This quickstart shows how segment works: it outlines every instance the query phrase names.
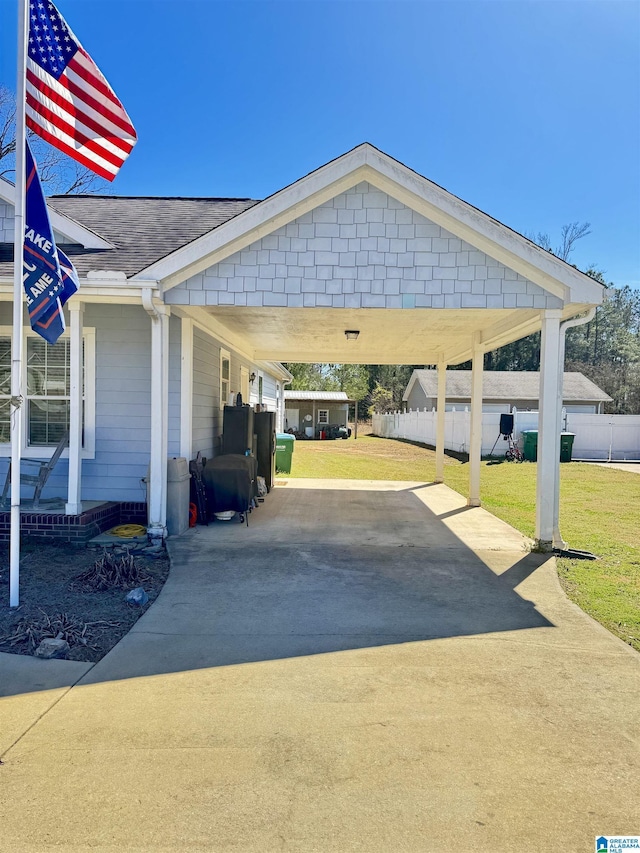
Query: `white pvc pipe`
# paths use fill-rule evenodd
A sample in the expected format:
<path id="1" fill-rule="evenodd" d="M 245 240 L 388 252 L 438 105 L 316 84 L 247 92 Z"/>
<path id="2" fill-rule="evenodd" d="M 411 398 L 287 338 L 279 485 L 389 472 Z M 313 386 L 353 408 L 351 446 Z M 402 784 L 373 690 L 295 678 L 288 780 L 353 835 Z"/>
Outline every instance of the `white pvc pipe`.
<path id="1" fill-rule="evenodd" d="M 14 280 L 13 315 L 10 426 L 11 448 L 11 501 L 10 524 L 10 607 L 19 607 L 20 520 L 20 495 L 21 483 L 20 458 L 23 420 L 22 413 L 23 307 L 23 249 L 25 209 L 25 96 L 27 23 L 28 6 L 25 0 L 18 0 L 18 26 L 16 104 L 16 169 L 14 218 Z"/>

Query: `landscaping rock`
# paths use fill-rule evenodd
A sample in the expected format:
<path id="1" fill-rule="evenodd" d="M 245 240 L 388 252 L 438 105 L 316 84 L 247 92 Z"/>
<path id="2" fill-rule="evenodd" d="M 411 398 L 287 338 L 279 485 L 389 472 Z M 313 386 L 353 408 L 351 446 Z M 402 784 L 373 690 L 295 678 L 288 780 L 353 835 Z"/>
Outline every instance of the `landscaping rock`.
<path id="1" fill-rule="evenodd" d="M 126 602 L 139 606 L 142 606 L 149 601 L 149 597 L 142 586 L 129 591 L 125 597 Z"/>
<path id="2" fill-rule="evenodd" d="M 44 659 L 65 658 L 70 649 L 68 642 L 64 639 L 52 638 L 47 638 L 42 640 L 35 652 L 35 655 Z"/>

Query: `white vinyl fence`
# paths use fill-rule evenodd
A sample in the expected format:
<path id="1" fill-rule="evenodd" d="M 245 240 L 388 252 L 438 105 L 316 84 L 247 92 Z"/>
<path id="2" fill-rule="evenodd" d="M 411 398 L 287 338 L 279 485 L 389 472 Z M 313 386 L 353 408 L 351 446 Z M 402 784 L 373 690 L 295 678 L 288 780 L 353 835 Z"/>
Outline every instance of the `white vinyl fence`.
<path id="1" fill-rule="evenodd" d="M 640 415 L 615 415 L 568 413 L 563 411 L 563 431 L 575 434 L 572 457 L 575 461 L 640 461 Z M 373 416 L 373 433 L 381 437 L 406 439 L 435 446 L 437 412 L 424 410 Z M 468 453 L 470 436 L 470 412 L 466 410 L 456 411 L 445 411 L 445 449 L 456 452 Z M 500 413 L 482 413 L 482 455 L 489 455 L 499 434 Z M 514 437 L 522 450 L 523 445 L 522 430 L 538 430 L 538 412 L 526 411 L 514 413 Z M 500 437 L 492 454 L 499 456 L 504 455 L 508 443 Z"/>

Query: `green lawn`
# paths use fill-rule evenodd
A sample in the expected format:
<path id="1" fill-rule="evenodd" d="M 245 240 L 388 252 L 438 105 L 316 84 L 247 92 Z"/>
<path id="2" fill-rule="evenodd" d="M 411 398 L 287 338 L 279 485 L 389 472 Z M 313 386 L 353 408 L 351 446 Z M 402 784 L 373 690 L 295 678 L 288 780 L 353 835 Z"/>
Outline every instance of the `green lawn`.
<path id="1" fill-rule="evenodd" d="M 640 504 L 640 475 L 582 463 L 561 464 L 561 494 L 560 523 L 563 536 L 573 548 L 594 552 L 600 559 L 596 561 L 558 559 L 558 571 L 561 583 L 570 598 L 607 628 L 640 651 L 640 536 L 638 519 Z M 423 446 L 365 435 L 354 441 L 296 442 L 291 477 L 432 481 L 435 476 L 435 453 Z M 528 536 L 533 537 L 535 520 L 536 463 L 483 463 L 481 471 L 481 498 L 485 508 Z M 445 466 L 445 483 L 466 497 L 468 487 L 468 465 L 447 456 Z"/>

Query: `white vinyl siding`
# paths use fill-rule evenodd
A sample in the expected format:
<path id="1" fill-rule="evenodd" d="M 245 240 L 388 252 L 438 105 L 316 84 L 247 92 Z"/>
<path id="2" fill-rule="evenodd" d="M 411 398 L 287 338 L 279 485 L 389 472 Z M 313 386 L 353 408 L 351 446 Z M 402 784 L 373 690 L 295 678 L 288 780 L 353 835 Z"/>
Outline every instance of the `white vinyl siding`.
<path id="1" fill-rule="evenodd" d="M 222 432 L 222 414 L 219 403 L 220 375 L 220 349 L 215 340 L 199 328 L 194 328 L 193 375 L 193 456 L 200 452 L 208 458 L 214 455 L 215 440 Z"/>

